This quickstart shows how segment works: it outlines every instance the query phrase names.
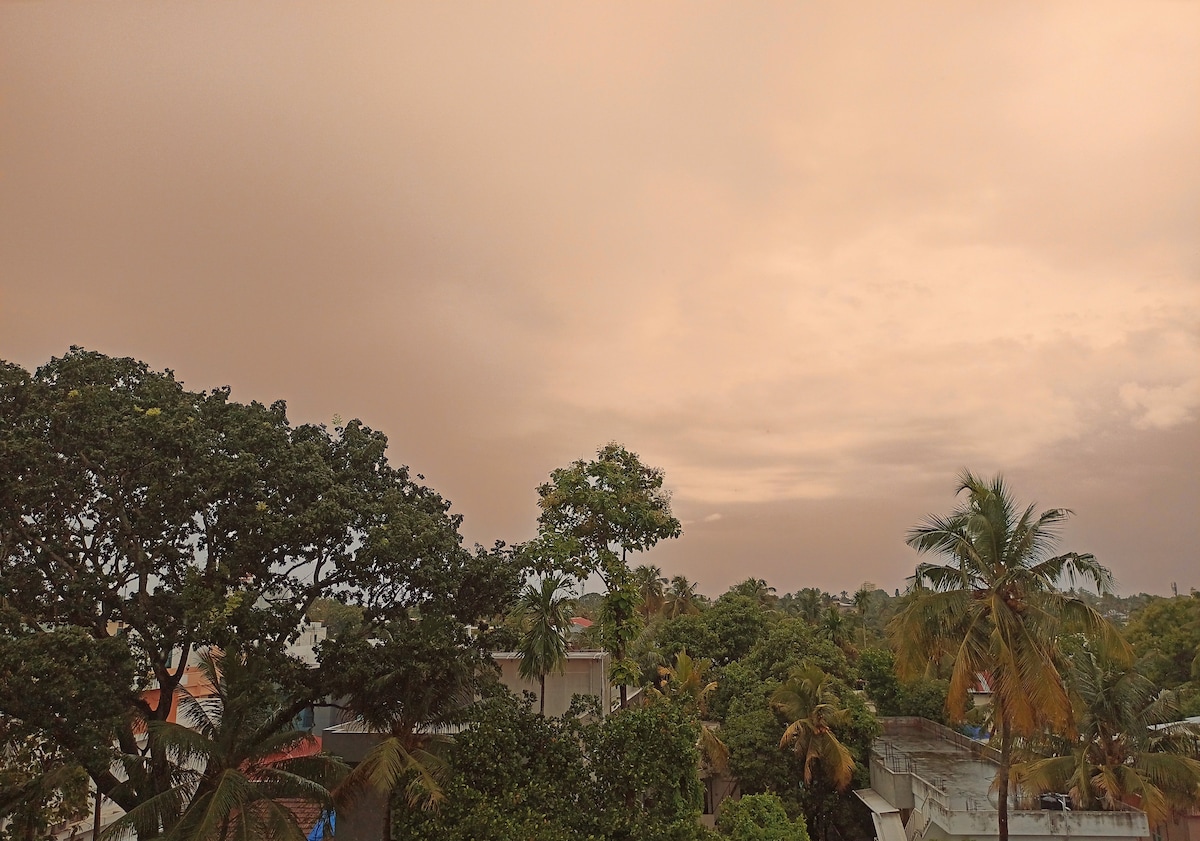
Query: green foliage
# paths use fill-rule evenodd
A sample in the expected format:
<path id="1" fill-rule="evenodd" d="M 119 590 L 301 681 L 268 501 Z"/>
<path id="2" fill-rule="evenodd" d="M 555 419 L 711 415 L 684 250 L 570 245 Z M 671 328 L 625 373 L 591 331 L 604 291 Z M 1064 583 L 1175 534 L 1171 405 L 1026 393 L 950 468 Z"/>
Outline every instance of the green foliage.
<path id="1" fill-rule="evenodd" d="M 778 681 L 764 681 L 758 672 L 741 661 L 737 661 L 718 670 L 718 686 L 709 700 L 710 713 L 716 720 L 724 722 L 728 717 L 734 714 L 736 708 L 750 704 L 766 708 L 768 699 Z"/>
<path id="2" fill-rule="evenodd" d="M 760 640 L 742 661 L 763 679 L 772 678 L 778 681 L 786 680 L 789 675 L 804 662 L 811 662 L 841 681 L 852 680 L 852 669 L 842 649 L 828 639 L 824 638 L 806 621 L 796 618 L 787 618 L 772 626 L 766 637 Z"/>
<path id="3" fill-rule="evenodd" d="M 282 724 L 272 695 L 262 692 L 264 675 L 256 668 L 261 664 L 234 651 L 224 656 L 208 651 L 202 657 L 204 677 L 215 693 L 212 697 L 194 697 L 182 686 L 179 691 L 180 723 L 156 721 L 148 725 L 155 744 L 171 767 L 172 787 L 157 797 L 138 804 L 105 831 L 104 839 L 153 838 L 165 827 L 162 837 L 168 841 L 215 841 L 227 838 L 253 838 L 265 841 L 295 841 L 305 836 L 292 811 L 279 801 L 285 798 L 305 800 L 327 809 L 332 808 L 331 790 L 341 781 L 348 769 L 340 760 L 324 755 L 288 756 L 311 742 L 311 736 Z M 148 760 L 138 763 L 126 759 L 125 769 L 132 782 L 151 773 Z"/>
<path id="4" fill-rule="evenodd" d="M 1036 506 L 1019 507 L 1000 475 L 988 482 L 964 470 L 958 486 L 965 499 L 947 516 L 931 516 L 910 531 L 907 543 L 921 553 L 933 553 L 946 563 L 919 563 L 912 580 L 912 597 L 890 626 L 902 673 L 915 676 L 948 655 L 954 662 L 948 693 L 948 713 L 964 710 L 976 673 L 990 672 L 994 687 L 993 701 L 1000 754 L 998 828 L 1000 841 L 1008 841 L 1008 788 L 1013 737 L 1033 736 L 1045 729 L 1061 731 L 1069 728 L 1072 707 L 1057 662 L 1057 640 L 1064 630 L 1084 631 L 1115 650 L 1126 648 L 1114 629 L 1088 604 L 1059 590 L 1061 579 L 1087 578 L 1101 592 L 1111 589 L 1112 575 L 1090 555 L 1073 552 L 1051 556 L 1060 528 L 1071 512 L 1061 508 L 1036 513 Z"/>
<path id="5" fill-rule="evenodd" d="M 10 620 L 0 636 L 0 709 L 10 723 L 19 722 L 23 733 L 37 742 L 45 742 L 82 764 L 105 766 L 116 758 L 111 744 L 138 699 L 133 690 L 134 677 L 133 662 L 125 637 L 94 638 L 83 629 L 69 626 L 38 632 Z M 62 745 L 78 745 L 72 752 L 63 751 Z"/>
<path id="6" fill-rule="evenodd" d="M 645 551 L 663 539 L 678 537 L 682 532 L 680 522 L 671 514 L 669 493 L 663 489 L 663 472 L 643 465 L 636 454 L 614 442 L 599 448 L 594 461 L 577 460 L 567 467 L 553 470 L 549 481 L 539 487 L 539 539 L 544 545 L 544 555 L 557 559 L 556 568 L 582 581 L 592 574 L 599 574 L 608 586 L 628 578 L 626 555 L 632 551 Z"/>
<path id="7" fill-rule="evenodd" d="M 717 822 L 717 828 L 722 835 L 736 841 L 810 841 L 807 826 L 802 816 L 790 820 L 782 801 L 774 794 L 751 794 L 734 801 L 729 801 L 724 804 Z"/>
<path id="8" fill-rule="evenodd" d="M 895 657 L 889 649 L 869 648 L 860 652 L 856 665 L 868 696 L 876 706 L 878 714 L 882 716 L 891 716 L 900 715 L 900 683 L 896 674 Z"/>
<path id="9" fill-rule="evenodd" d="M 664 659 L 673 658 L 679 651 L 686 650 L 693 655 L 715 660 L 715 656 L 721 649 L 721 642 L 709 624 L 706 614 L 694 615 L 685 614 L 662 622 L 657 628 L 654 637 L 657 648 Z"/>
<path id="10" fill-rule="evenodd" d="M 1175 688 L 1200 676 L 1200 596 L 1180 596 L 1168 599 L 1156 599 L 1131 618 L 1125 629 L 1125 634 L 1149 679 L 1162 688 Z"/>
<path id="11" fill-rule="evenodd" d="M 545 713 L 545 676 L 551 672 L 562 672 L 567 659 L 567 645 L 566 636 L 569 630 L 573 600 L 564 589 L 567 580 L 560 576 L 548 575 L 543 577 L 539 585 L 527 584 L 513 611 L 522 626 L 517 649 L 520 656 L 519 674 L 526 679 L 537 679 L 540 683 L 540 712 Z"/>
<path id="12" fill-rule="evenodd" d="M 777 747 L 786 727 L 764 701 L 761 705 L 735 707 L 722 727 L 721 735 L 729 750 L 731 774 L 739 781 L 742 791 L 749 794 L 773 792 L 787 799 L 790 811 L 794 814 L 799 811 L 797 782 L 802 778 L 803 770 L 802 763 L 791 751 L 782 751 Z"/>
<path id="13" fill-rule="evenodd" d="M 227 389 L 188 392 L 170 371 L 158 372 L 139 362 L 75 349 L 32 373 L 0 362 L 0 581 L 6 630 L 0 640 L 0 714 L 19 720 L 87 770 L 103 792 L 128 811 L 174 790 L 173 770 L 154 726 L 148 728 L 150 744 L 143 751 L 134 729 L 169 719 L 188 655 L 209 645 L 239 650 L 256 665 L 283 721 L 327 693 L 328 668 L 309 669 L 286 655 L 288 645 L 316 600 L 334 598 L 362 609 L 365 629 L 420 615 L 462 624 L 499 613 L 510 603 L 520 580 L 519 561 L 502 547 L 465 552 L 447 502 L 386 460 L 387 438 L 354 420 L 334 430 L 288 423 L 285 404 L 236 403 Z M 114 739 L 122 762 L 142 769 L 126 783 L 111 772 Z M 470 649 L 456 641 L 442 656 L 449 660 Z M 59 697 L 32 679 L 51 675 Z"/>
<path id="14" fill-rule="evenodd" d="M 89 812 L 87 775 L 81 767 L 70 761 L 48 740 L 26 733 L 19 723 L 0 719 L 0 756 L 4 757 L 0 769 L 0 823 L 8 822 L 0 831 L 0 841 L 47 841 L 51 838 L 50 827 L 60 822 L 80 819 Z"/>
<path id="15" fill-rule="evenodd" d="M 530 704 L 505 695 L 485 699 L 473 712 L 470 725 L 456 739 L 447 757 L 451 773 L 445 787 L 447 798 L 437 813 L 401 807 L 394 812 L 393 837 L 420 837 L 436 841 L 483 838 L 505 841 L 523 839 L 692 839 L 704 836 L 698 823 L 701 793 L 697 772 L 697 722 L 681 708 L 665 701 L 620 711 L 601 722 L 584 723 L 574 711 L 561 717 L 544 717 L 533 713 Z"/>
<path id="16" fill-rule="evenodd" d="M 780 741 L 780 747 L 793 749 L 797 756 L 803 756 L 803 778 L 806 785 L 811 785 L 817 773 L 839 790 L 844 790 L 849 786 L 855 766 L 854 760 L 849 751 L 836 737 L 833 729 L 848 724 L 850 712 L 839 705 L 838 699 L 830 684 L 830 677 L 814 664 L 805 664 L 772 694 L 771 704 L 789 723 Z"/>
<path id="17" fill-rule="evenodd" d="M 311 621 L 321 622 L 327 630 L 328 636 L 336 637 L 362 627 L 364 612 L 359 605 L 346 604 L 333 598 L 317 598 L 307 612 L 307 618 Z"/>
<path id="18" fill-rule="evenodd" d="M 1200 726 L 1180 722 L 1176 693 L 1157 690 L 1153 683 L 1128 665 L 1084 645 L 1071 646 L 1069 680 L 1078 728 L 1078 738 L 1051 737 L 1041 748 L 1058 755 L 1017 765 L 1015 771 L 1027 791 L 1069 792 L 1076 809 L 1118 809 L 1135 796 L 1154 826 L 1174 814 L 1186 813 L 1200 805 L 1200 763 L 1196 756 Z"/>
<path id="19" fill-rule="evenodd" d="M 947 702 L 949 683 L 944 680 L 920 677 L 901 683 L 896 675 L 894 654 L 887 649 L 866 649 L 860 653 L 857 666 L 868 695 L 876 707 L 877 714 L 881 716 L 917 716 L 948 725 Z M 955 720 L 962 720 L 961 712 Z"/>
<path id="20" fill-rule="evenodd" d="M 705 615 L 705 621 L 719 640 L 719 646 L 711 658 L 718 664 L 726 664 L 745 657 L 755 645 L 764 638 L 770 628 L 772 611 L 758 598 L 738 593 L 726 593 L 719 598 Z"/>
<path id="21" fill-rule="evenodd" d="M 686 576 L 678 575 L 672 577 L 669 588 L 664 595 L 663 615 L 673 618 L 685 615 L 695 615 L 701 613 L 703 609 L 702 599 L 697 592 L 695 583 L 688 580 Z"/>
<path id="22" fill-rule="evenodd" d="M 475 647 L 464 626 L 451 618 L 425 614 L 418 619 L 404 619 L 378 626 L 369 638 L 364 632 L 345 635 L 325 645 L 322 664 L 330 672 L 326 685 L 332 696 L 345 698 L 349 710 L 364 724 L 386 736 L 353 771 L 346 785 L 349 789 L 375 788 L 386 792 L 403 788 L 409 801 L 426 809 L 444 802 L 442 756 L 449 742 L 436 734 L 442 726 L 461 723 L 476 692 L 483 686 L 483 675 L 490 673 L 490 659 Z"/>
<path id="23" fill-rule="evenodd" d="M 539 533 L 529 554 L 539 560 L 539 573 L 561 572 L 583 582 L 592 574 L 600 575 L 608 590 L 601 608 L 601 639 L 613 659 L 612 681 L 619 683 L 622 707 L 626 704 L 626 684 L 640 682 L 638 665 L 626 652 L 641 628 L 639 587 L 631 575 L 627 561 L 628 552 L 645 551 L 664 539 L 678 537 L 682 532 L 681 526 L 670 510 L 670 494 L 663 489 L 663 471 L 643 465 L 636 454 L 612 442 L 599 449 L 595 461 L 578 460 L 567 467 L 553 470 L 549 482 L 539 486 Z"/>

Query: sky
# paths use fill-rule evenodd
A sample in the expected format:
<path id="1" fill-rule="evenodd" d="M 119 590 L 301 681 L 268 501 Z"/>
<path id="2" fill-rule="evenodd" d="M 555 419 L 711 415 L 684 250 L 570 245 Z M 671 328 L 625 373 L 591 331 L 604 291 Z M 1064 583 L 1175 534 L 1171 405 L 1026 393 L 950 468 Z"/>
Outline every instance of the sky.
<path id="1" fill-rule="evenodd" d="M 1004 473 L 1019 501 L 1075 510 L 1061 548 L 1096 554 L 1126 593 L 1200 589 L 1200 3 L 1185 2 L 657 3 L 247 3 L 10 2 L 0 5 L 0 357 L 32 369 L 76 345 L 173 369 L 190 389 L 232 385 L 235 400 L 286 401 L 296 423 L 357 417 L 390 436 L 389 452 L 453 502 L 468 542 L 523 541 L 535 533 L 537 487 L 553 470 L 617 440 L 663 471 L 685 534 L 638 559 L 688 577 L 710 596 L 751 575 L 779 590 L 901 588 L 920 558 L 904 544 L 906 529 L 953 506 L 957 472 Z"/>

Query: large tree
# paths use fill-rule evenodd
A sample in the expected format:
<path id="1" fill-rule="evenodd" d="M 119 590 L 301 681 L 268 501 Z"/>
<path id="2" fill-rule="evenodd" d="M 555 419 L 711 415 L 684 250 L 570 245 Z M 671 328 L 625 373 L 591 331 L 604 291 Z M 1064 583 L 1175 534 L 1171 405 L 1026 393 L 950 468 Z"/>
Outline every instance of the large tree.
<path id="1" fill-rule="evenodd" d="M 1008 798 L 1014 739 L 1036 735 L 1044 729 L 1072 730 L 1072 710 L 1065 683 L 1057 665 L 1056 641 L 1064 627 L 1082 630 L 1118 650 L 1124 646 L 1113 628 L 1083 601 L 1060 590 L 1061 580 L 1088 579 L 1101 593 L 1110 590 L 1113 577 L 1091 554 L 1052 554 L 1061 524 L 1072 514 L 1068 509 L 1056 508 L 1037 513 L 1035 503 L 1020 508 L 1000 475 L 988 481 L 964 470 L 957 487 L 963 501 L 947 516 L 934 516 L 910 530 L 907 543 L 921 553 L 940 555 L 944 563 L 919 563 L 910 582 L 911 598 L 889 627 L 901 672 L 912 676 L 951 658 L 953 663 L 946 710 L 953 719 L 960 718 L 977 672 L 992 674 L 996 738 L 1000 752 L 998 826 L 1000 841 L 1008 839 Z"/>
<path id="2" fill-rule="evenodd" d="M 87 770 L 102 792 L 128 811 L 172 789 L 172 764 L 155 728 L 141 729 L 170 718 L 190 655 L 208 646 L 238 649 L 272 676 L 260 689 L 278 696 L 277 725 L 328 692 L 328 668 L 309 668 L 286 653 L 308 610 L 321 597 L 334 597 L 362 608 L 365 629 L 417 613 L 465 622 L 499 612 L 510 602 L 519 578 L 511 557 L 504 553 L 464 551 L 447 501 L 386 459 L 387 438 L 354 420 L 336 429 L 288 423 L 285 404 L 237 403 L 226 388 L 200 392 L 186 390 L 170 371 L 156 372 L 141 362 L 75 349 L 30 374 L 15 364 L 0 363 L 0 610 L 6 632 L 0 636 L 0 712 L 46 738 Z M 44 673 L 62 676 L 53 687 L 28 675 L 26 655 L 36 656 Z M 111 769 L 118 760 L 145 770 L 125 784 Z"/>
<path id="3" fill-rule="evenodd" d="M 638 595 L 628 564 L 628 553 L 648 550 L 663 539 L 678 537 L 683 530 L 671 511 L 669 493 L 663 488 L 664 476 L 661 469 L 644 466 L 637 455 L 619 444 L 611 443 L 600 448 L 594 461 L 579 460 L 552 472 L 549 481 L 538 487 L 540 514 L 539 519 L 538 554 L 546 560 L 546 571 L 561 571 L 581 581 L 598 574 L 608 591 L 601 621 L 608 626 L 602 630 L 607 650 L 613 655 L 613 677 L 620 685 L 622 707 L 626 702 L 626 682 L 636 674 L 636 665 L 627 656 L 627 645 L 636 635 Z"/>
<path id="4" fill-rule="evenodd" d="M 847 724 L 851 715 L 840 703 L 831 686 L 830 676 L 813 664 L 805 664 L 772 694 L 771 705 L 790 722 L 780 740 L 779 747 L 791 749 L 803 763 L 803 777 L 805 785 L 811 785 L 816 775 L 822 776 L 840 792 L 850 785 L 855 766 L 851 753 L 837 738 L 834 728 Z"/>

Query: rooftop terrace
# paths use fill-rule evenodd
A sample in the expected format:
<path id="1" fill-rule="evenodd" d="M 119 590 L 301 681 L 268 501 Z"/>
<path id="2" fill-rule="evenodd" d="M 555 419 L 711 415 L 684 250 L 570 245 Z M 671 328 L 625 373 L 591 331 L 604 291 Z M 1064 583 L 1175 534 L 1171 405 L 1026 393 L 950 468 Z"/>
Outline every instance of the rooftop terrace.
<path id="1" fill-rule="evenodd" d="M 871 760 L 871 790 L 858 793 L 875 815 L 879 838 L 913 841 L 923 838 L 987 838 L 996 836 L 998 798 L 992 787 L 998 771 L 999 751 L 940 725 L 920 718 L 883 718 L 884 734 L 873 745 Z M 1145 837 L 1149 834 L 1145 814 L 1133 808 L 1107 812 L 1059 811 L 1019 808 L 1016 802 L 1010 801 L 1010 832 L 1013 837 L 1038 838 L 1112 839 Z M 903 833 L 884 824 L 895 819 L 879 803 L 893 807 L 903 822 Z"/>

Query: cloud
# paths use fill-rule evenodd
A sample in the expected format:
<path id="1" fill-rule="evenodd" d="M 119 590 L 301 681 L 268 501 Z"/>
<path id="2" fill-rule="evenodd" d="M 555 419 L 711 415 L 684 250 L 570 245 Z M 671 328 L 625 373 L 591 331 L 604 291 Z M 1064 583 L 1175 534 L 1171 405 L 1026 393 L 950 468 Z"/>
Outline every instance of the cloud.
<path id="1" fill-rule="evenodd" d="M 1125 383 L 1120 387 L 1119 394 L 1125 406 L 1137 413 L 1133 420 L 1134 426 L 1141 429 L 1168 429 L 1193 419 L 1195 409 L 1200 403 L 1200 377 L 1180 384 L 1152 387 L 1143 386 L 1136 383 Z"/>

